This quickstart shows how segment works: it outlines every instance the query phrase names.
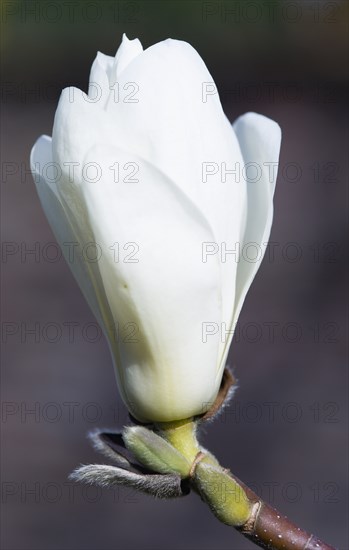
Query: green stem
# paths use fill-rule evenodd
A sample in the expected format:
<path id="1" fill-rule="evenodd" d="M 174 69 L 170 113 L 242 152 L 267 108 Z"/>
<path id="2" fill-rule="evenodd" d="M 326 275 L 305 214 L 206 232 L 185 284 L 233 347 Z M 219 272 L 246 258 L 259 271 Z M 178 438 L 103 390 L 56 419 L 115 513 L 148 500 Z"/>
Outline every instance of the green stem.
<path id="1" fill-rule="evenodd" d="M 157 427 L 163 437 L 177 449 L 188 461 L 192 463 L 197 455 L 201 451 L 196 436 L 196 425 L 192 418 L 166 423 L 157 424 Z"/>
<path id="2" fill-rule="evenodd" d="M 201 497 L 210 507 L 212 511 L 220 521 L 229 525 L 237 527 L 241 526 L 247 521 L 250 516 L 252 506 L 248 499 L 242 486 L 235 481 L 219 464 L 215 457 L 206 451 L 202 451 L 198 443 L 196 436 L 196 425 L 192 419 L 157 425 L 161 435 L 187 459 L 193 466 L 190 475 L 195 488 Z"/>

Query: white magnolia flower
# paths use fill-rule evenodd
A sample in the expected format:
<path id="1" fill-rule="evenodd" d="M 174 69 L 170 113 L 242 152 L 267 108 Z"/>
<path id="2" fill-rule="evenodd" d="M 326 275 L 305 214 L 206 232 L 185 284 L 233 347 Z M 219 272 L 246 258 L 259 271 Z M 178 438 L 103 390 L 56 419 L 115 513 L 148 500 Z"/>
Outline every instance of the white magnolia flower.
<path id="1" fill-rule="evenodd" d="M 45 213 L 80 287 L 109 341 L 115 363 L 119 388 L 127 407 L 140 421 L 170 421 L 191 417 L 207 410 L 217 394 L 236 322 L 246 294 L 262 260 L 262 252 L 254 262 L 243 253 L 239 262 L 232 254 L 220 252 L 253 243 L 263 251 L 270 232 L 273 208 L 272 204 L 281 136 L 278 124 L 263 116 L 248 112 L 231 126 L 224 114 L 210 74 L 197 52 L 186 42 L 167 40 L 144 50 L 139 40 L 128 40 L 125 36 L 115 58 L 98 53 L 91 70 L 89 96 L 74 87 L 63 90 L 56 113 L 52 137 L 40 136 L 31 152 L 31 167 Z"/>

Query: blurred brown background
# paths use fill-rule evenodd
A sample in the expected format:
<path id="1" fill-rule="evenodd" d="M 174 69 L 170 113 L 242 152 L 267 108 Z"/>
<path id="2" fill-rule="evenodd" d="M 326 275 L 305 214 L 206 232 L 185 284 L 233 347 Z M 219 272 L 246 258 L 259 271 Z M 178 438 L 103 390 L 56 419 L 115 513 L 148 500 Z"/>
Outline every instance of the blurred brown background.
<path id="1" fill-rule="evenodd" d="M 97 50 L 113 55 L 125 31 L 129 38 L 139 37 L 145 47 L 168 37 L 187 40 L 200 52 L 217 84 L 225 111 L 231 120 L 249 109 L 276 119 L 284 132 L 275 202 L 275 216 L 271 239 L 274 243 L 247 297 L 229 359 L 240 382 L 234 401 L 221 419 L 207 428 L 202 440 L 227 467 L 288 516 L 341 550 L 347 550 L 347 356 L 346 231 L 348 122 L 347 115 L 347 2 L 128 1 L 4 1 L 2 5 L 2 239 L 3 243 L 2 270 L 4 288 L 2 304 L 2 548 L 6 550 L 144 550 L 253 549 L 253 545 L 231 529 L 220 524 L 194 494 L 174 502 L 159 502 L 127 490 L 104 491 L 71 484 L 66 477 L 80 463 L 103 462 L 86 441 L 86 432 L 95 427 L 120 427 L 129 421 L 119 397 L 106 341 L 96 333 L 95 321 L 63 259 L 55 261 L 54 239 L 41 208 L 29 170 L 29 152 L 35 140 L 42 133 L 51 134 L 54 113 L 61 88 L 71 84 L 86 90 L 90 66 Z"/>

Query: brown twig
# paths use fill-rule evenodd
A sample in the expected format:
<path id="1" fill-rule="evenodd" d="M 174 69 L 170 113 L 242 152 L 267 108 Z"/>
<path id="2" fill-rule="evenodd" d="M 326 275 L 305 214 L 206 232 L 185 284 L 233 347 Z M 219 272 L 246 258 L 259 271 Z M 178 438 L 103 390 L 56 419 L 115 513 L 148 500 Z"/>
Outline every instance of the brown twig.
<path id="1" fill-rule="evenodd" d="M 243 535 L 262 548 L 269 550 L 335 550 L 335 548 L 321 541 L 314 535 L 308 533 L 293 523 L 286 517 L 282 515 L 272 507 L 264 502 L 248 487 L 229 471 L 227 471 L 232 478 L 243 488 L 251 504 L 252 504 L 250 517 L 242 527 L 236 527 Z M 201 420 L 210 420 L 216 416 L 229 401 L 236 383 L 235 377 L 230 370 L 226 366 L 223 377 L 220 390 L 215 402 L 209 411 L 202 416 Z"/>
<path id="2" fill-rule="evenodd" d="M 335 550 L 333 547 L 323 542 L 314 535 L 308 533 L 290 521 L 287 517 L 282 515 L 272 507 L 261 500 L 257 495 L 235 476 L 230 473 L 231 477 L 240 485 L 242 486 L 248 498 L 252 504 L 251 513 L 250 517 L 244 525 L 237 528 L 243 535 L 262 548 L 270 550 Z"/>

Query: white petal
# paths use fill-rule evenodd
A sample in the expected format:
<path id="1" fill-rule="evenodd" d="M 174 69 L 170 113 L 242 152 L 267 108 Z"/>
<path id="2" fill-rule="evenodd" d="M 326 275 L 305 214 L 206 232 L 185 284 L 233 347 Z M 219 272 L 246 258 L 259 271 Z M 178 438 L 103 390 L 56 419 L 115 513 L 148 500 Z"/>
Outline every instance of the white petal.
<path id="1" fill-rule="evenodd" d="M 105 120 L 106 115 L 104 111 L 99 108 L 97 103 L 93 102 L 86 94 L 79 89 L 74 87 L 64 88 L 61 94 L 54 121 L 52 138 L 53 156 L 55 162 L 58 162 L 63 172 L 69 179 L 73 180 L 75 173 L 81 172 L 83 166 L 82 161 L 87 150 L 103 136 L 108 137 L 105 133 L 106 129 L 102 125 L 101 121 Z M 112 129 L 110 133 L 112 137 Z"/>
<path id="2" fill-rule="evenodd" d="M 91 76 L 93 75 L 94 71 L 95 65 L 99 67 L 108 77 L 109 78 L 110 77 L 110 73 L 114 63 L 114 62 L 115 57 L 104 54 L 103 53 L 98 51 L 95 59 L 92 65 L 91 70 Z"/>
<path id="3" fill-rule="evenodd" d="M 143 52 L 143 48 L 141 43 L 138 38 L 130 41 L 124 33 L 121 44 L 116 54 L 115 59 L 110 75 L 110 83 L 111 85 L 115 84 L 118 80 L 121 74 L 133 60 Z"/>
<path id="4" fill-rule="evenodd" d="M 100 181 L 94 183 L 85 180 L 81 188 L 95 238 L 103 250 L 99 266 L 105 290 L 116 325 L 120 328 L 119 339 L 120 357 L 117 363 L 120 389 L 129 409 L 140 420 L 166 421 L 184 418 L 203 412 L 215 398 L 219 385 L 216 379 L 216 365 L 220 337 L 213 337 L 205 343 L 202 338 L 203 323 L 209 322 L 218 326 L 221 317 L 219 261 L 204 264 L 201 260 L 201 242 L 213 238 L 209 225 L 194 205 L 165 175 L 140 158 L 107 145 L 101 145 L 91 150 L 84 162 L 98 162 L 102 169 Z M 124 176 L 135 170 L 133 177 L 137 182 L 114 181 L 116 163 Z M 132 331 L 124 331 L 128 323 L 133 323 L 135 343 L 130 338 Z M 115 260 L 115 242 L 119 245 L 120 257 Z M 126 260 L 139 260 L 134 263 Z"/>
<path id="5" fill-rule="evenodd" d="M 244 252 L 238 265 L 236 284 L 236 299 L 233 317 L 231 321 L 231 327 L 235 327 L 246 295 L 262 261 L 270 233 L 273 214 L 273 198 L 277 175 L 277 169 L 281 140 L 281 131 L 279 125 L 267 117 L 254 113 L 247 113 L 236 120 L 233 126 L 240 144 L 245 166 L 249 163 L 254 163 L 257 169 L 247 170 L 246 175 L 250 174 L 251 180 L 247 182 L 247 210 L 246 229 L 241 244 L 241 248 Z M 223 369 L 229 349 L 232 336 L 227 342 L 222 365 Z M 249 243 L 253 243 L 249 253 L 246 247 Z M 252 261 L 247 260 L 252 257 Z"/>
<path id="6" fill-rule="evenodd" d="M 97 217 L 91 227 L 90 219 L 90 212 L 86 213 L 84 194 L 85 188 L 81 185 L 84 169 L 88 162 L 100 165 L 99 155 L 94 157 L 90 155 L 89 159 L 83 157 L 86 150 L 90 149 L 97 140 L 111 144 L 116 141 L 123 142 L 122 136 L 115 131 L 110 117 L 106 112 L 96 109 L 94 105 L 88 102 L 80 90 L 73 89 L 73 95 L 69 89 L 63 92 L 57 112 L 54 125 L 53 140 L 54 158 L 64 170 L 58 191 L 70 219 L 74 221 L 74 231 L 82 233 L 79 239 L 88 239 L 99 242 L 94 231 L 99 222 Z M 191 414 L 193 410 L 201 412 L 205 406 L 204 402 L 208 403 L 213 400 L 219 382 L 210 383 L 203 388 L 195 381 L 199 398 L 192 399 L 188 386 L 187 393 L 183 392 L 183 398 L 178 400 L 181 410 L 173 413 L 182 416 L 184 410 Z M 219 336 L 210 336 L 202 351 L 206 363 L 215 371 L 218 359 L 215 346 L 221 345 Z M 201 263 L 201 250 L 202 242 L 211 242 L 216 239 L 210 230 L 202 233 L 202 240 L 200 244 L 199 256 L 200 266 L 209 270 L 218 270 L 218 257 L 211 258 L 208 264 Z M 126 206 L 120 213 L 116 208 L 117 203 L 108 201 L 106 205 L 102 204 L 99 214 L 101 220 L 105 219 L 105 211 L 109 208 L 114 224 L 119 218 L 124 220 L 124 214 L 127 210 Z M 199 348 L 203 346 L 201 339 L 202 322 L 219 324 L 221 320 L 221 311 L 219 307 L 219 316 L 206 314 L 196 327 L 200 332 Z M 169 418 L 176 407 L 177 396 L 172 401 L 168 399 L 167 408 L 162 407 L 164 412 L 159 413 Z M 189 341 L 186 346 L 179 343 L 179 339 L 176 339 L 176 347 L 184 351 L 175 353 L 182 354 L 188 348 L 188 358 L 185 362 L 186 369 L 190 372 L 188 365 L 190 350 Z M 100 200 L 104 201 L 104 194 L 99 195 L 100 189 L 100 183 L 96 182 L 93 188 L 98 195 L 95 199 L 96 204 Z M 107 295 L 113 310 L 121 307 L 114 302 L 116 296 L 111 290 L 111 296 Z M 127 162 L 132 162 L 133 155 L 128 154 L 124 163 L 119 162 L 119 168 L 122 172 Z M 69 169 L 74 162 L 78 164 L 74 169 L 74 178 L 69 181 Z M 219 301 L 221 286 L 220 281 L 216 281 L 215 291 Z M 131 379 L 134 375 L 132 370 L 128 369 L 128 380 L 131 387 Z M 114 166 L 117 160 L 111 157 L 109 167 Z M 109 246 L 120 239 L 118 232 Z M 210 353 L 207 348 L 212 344 L 216 351 Z M 160 321 L 160 325 L 166 326 L 167 318 Z M 152 405 L 157 411 L 156 401 L 152 398 Z M 125 398 L 131 408 L 130 402 L 133 398 Z M 184 194 L 182 198 L 186 204 L 188 200 Z M 125 219 L 125 228 L 129 226 L 129 221 Z M 201 302 L 206 302 L 206 297 L 200 297 Z M 135 411 L 135 416 L 140 416 L 141 412 Z M 156 295 L 161 297 L 161 288 Z M 109 176 L 113 176 L 113 171 L 109 170 Z M 151 308 L 149 304 L 149 315 L 151 315 Z M 162 182 L 167 178 L 160 177 Z M 196 285 L 201 281 L 199 276 Z M 75 101 L 70 101 L 72 95 Z M 204 378 L 201 383 L 206 384 Z M 132 241 L 130 237 L 126 242 Z M 154 177 L 159 181 L 159 176 Z M 114 349 L 114 355 L 118 353 Z M 166 384 L 171 388 L 172 384 Z M 140 387 L 138 383 L 137 392 Z M 169 186 L 173 186 L 170 181 Z M 150 375 L 149 380 L 153 379 Z"/>
<path id="7" fill-rule="evenodd" d="M 41 189 L 41 184 L 46 180 L 41 175 L 45 173 L 47 176 L 47 184 L 51 191 L 59 201 L 59 197 L 56 184 L 56 174 L 52 156 L 52 138 L 46 135 L 42 135 L 37 140 L 32 148 L 30 156 L 30 165 L 34 181 Z M 40 183 L 40 178 L 43 178 L 43 182 Z"/>
<path id="8" fill-rule="evenodd" d="M 60 198 L 69 214 L 70 218 L 76 220 L 77 227 L 84 228 L 84 232 L 89 230 L 85 209 L 79 188 L 82 181 L 82 175 L 85 170 L 88 177 L 92 177 L 92 172 L 98 170 L 98 162 L 90 167 L 85 165 L 84 158 L 87 152 L 98 142 L 105 141 L 111 144 L 115 143 L 115 133 L 113 125 L 106 112 L 102 110 L 85 95 L 80 89 L 70 87 L 63 90 L 60 99 L 56 113 L 53 127 L 52 146 L 53 161 L 60 167 L 61 175 L 57 188 Z"/>
<path id="9" fill-rule="evenodd" d="M 110 94 L 114 97 L 118 97 L 118 91 L 114 89 L 118 79 L 123 70 L 140 54 L 144 51 L 139 39 L 129 40 L 124 33 L 121 44 L 114 58 L 98 51 L 92 66 L 90 74 L 88 95 L 92 101 L 96 103 L 103 108 L 107 101 Z"/>
<path id="10" fill-rule="evenodd" d="M 109 96 L 110 90 L 110 78 L 111 72 L 114 62 L 114 58 L 106 55 L 100 52 L 98 52 L 91 68 L 89 82 L 89 87 L 88 96 L 95 102 L 97 102 L 102 108 L 104 106 Z"/>
<path id="11" fill-rule="evenodd" d="M 124 70 L 119 79 L 119 102 L 110 96 L 106 109 L 115 122 L 115 138 L 123 149 L 134 152 L 154 164 L 179 186 L 182 190 L 197 206 L 209 221 L 214 233 L 214 244 L 217 257 L 224 246 L 229 249 L 231 244 L 241 240 L 244 225 L 246 202 L 246 182 L 236 180 L 234 175 L 226 172 L 241 166 L 243 162 L 238 140 L 223 112 L 212 78 L 198 53 L 187 43 L 174 40 L 166 40 L 147 49 Z M 227 261 L 223 267 L 222 280 L 223 322 L 230 323 L 235 297 L 236 262 Z M 207 262 L 213 259 L 208 255 Z M 212 172 L 206 177 L 206 172 Z"/>
<path id="12" fill-rule="evenodd" d="M 30 160 L 34 179 L 39 197 L 44 211 L 54 234 L 61 248 L 67 262 L 97 320 L 106 334 L 113 323 L 100 279 L 99 272 L 95 268 L 94 264 L 83 260 L 81 253 L 81 247 L 92 240 L 92 236 L 87 234 L 82 238 L 72 215 L 66 208 L 60 197 L 57 188 L 59 181 L 55 181 L 53 173 L 49 175 L 47 167 L 53 163 L 52 154 L 51 139 L 47 136 L 41 136 L 32 148 Z M 80 248 L 75 247 L 72 243 L 79 244 Z M 46 180 L 44 174 L 49 177 Z"/>

